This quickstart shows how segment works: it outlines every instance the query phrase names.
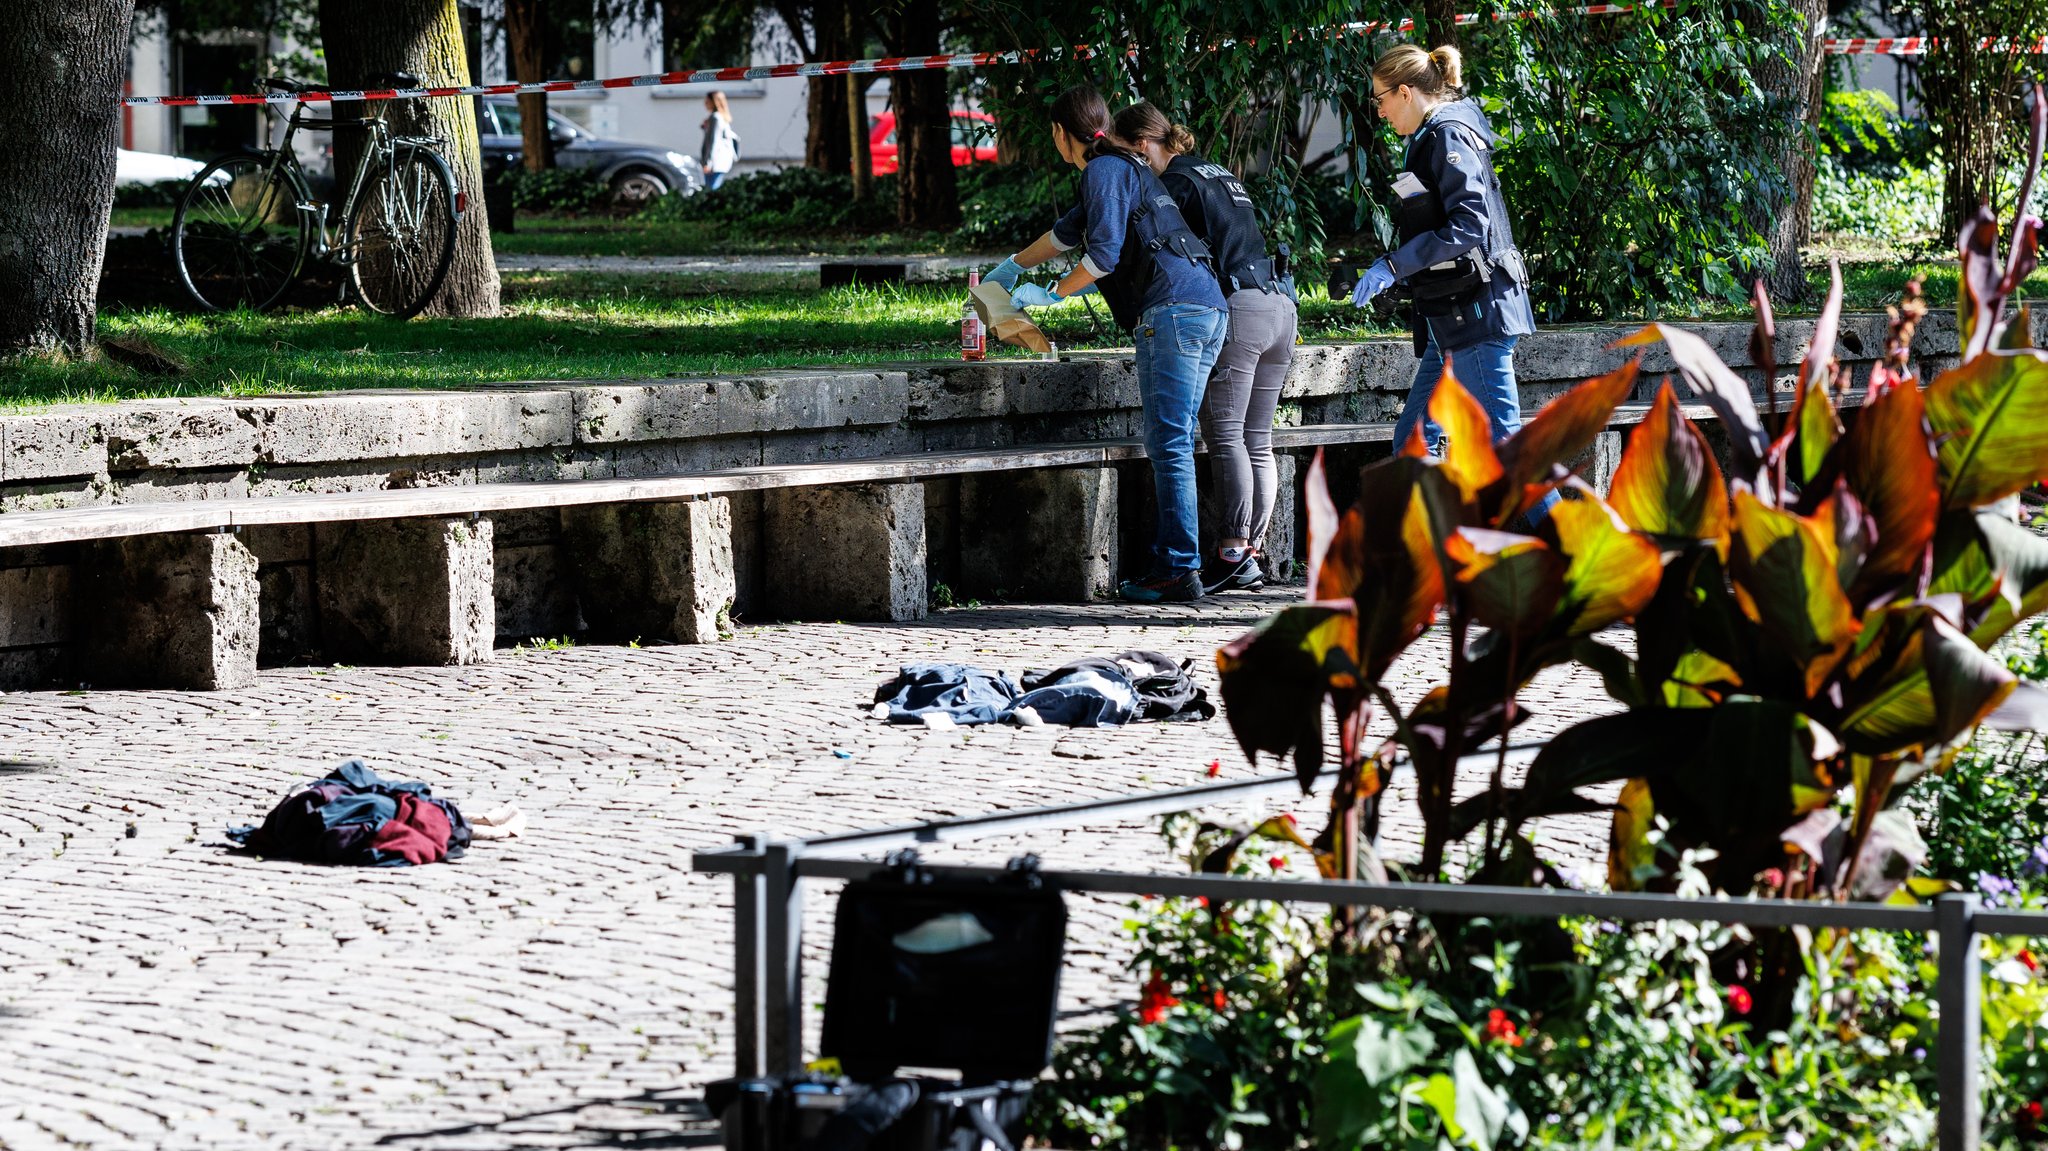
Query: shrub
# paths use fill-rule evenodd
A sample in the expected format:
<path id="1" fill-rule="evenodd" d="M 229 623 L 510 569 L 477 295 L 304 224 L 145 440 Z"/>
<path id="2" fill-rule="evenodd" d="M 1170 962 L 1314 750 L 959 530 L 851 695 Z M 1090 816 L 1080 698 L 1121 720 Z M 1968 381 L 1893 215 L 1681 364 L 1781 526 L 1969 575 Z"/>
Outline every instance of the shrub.
<path id="1" fill-rule="evenodd" d="M 1902 119 L 1897 103 L 1886 93 L 1870 89 L 1829 90 L 1818 126 L 1816 145 L 1819 156 L 1849 171 L 1891 174 L 1934 162 L 1933 143 L 1926 123 Z"/>
<path id="2" fill-rule="evenodd" d="M 521 210 L 580 213 L 602 209 L 610 203 L 610 189 L 598 174 L 586 169 L 553 168 L 535 172 L 521 167 L 509 167 L 500 174 L 498 182 L 510 185 L 514 207 Z"/>
<path id="3" fill-rule="evenodd" d="M 1832 156 L 1823 156 L 1816 172 L 1811 219 L 1816 232 L 1900 239 L 1935 236 L 1941 224 L 1943 174 L 1938 157 L 1921 166 L 1909 166 L 1887 174 L 1849 166 Z"/>
<path id="4" fill-rule="evenodd" d="M 1049 169 L 1023 165 L 976 165 L 959 170 L 962 221 L 954 236 L 964 244 L 972 246 L 996 246 L 1013 245 L 1019 247 L 1047 230 L 1062 211 L 1074 205 L 1078 182 L 1071 170 Z"/>
<path id="5" fill-rule="evenodd" d="M 182 180 L 168 180 L 144 184 L 117 185 L 114 192 L 114 207 L 121 208 L 173 207 L 181 200 L 189 182 Z"/>
<path id="6" fill-rule="evenodd" d="M 894 226 L 896 193 L 894 176 L 876 178 L 869 201 L 854 202 L 851 175 L 802 167 L 750 173 L 730 178 L 714 191 L 693 196 L 672 193 L 648 208 L 655 219 L 729 224 L 765 234 L 800 234 L 823 231 L 880 231 Z"/>

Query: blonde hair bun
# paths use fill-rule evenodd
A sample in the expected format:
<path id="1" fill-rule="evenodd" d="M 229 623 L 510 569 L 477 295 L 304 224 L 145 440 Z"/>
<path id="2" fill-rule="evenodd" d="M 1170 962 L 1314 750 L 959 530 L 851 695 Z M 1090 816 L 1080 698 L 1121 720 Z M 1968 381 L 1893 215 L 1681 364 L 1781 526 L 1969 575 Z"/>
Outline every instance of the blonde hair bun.
<path id="1" fill-rule="evenodd" d="M 1168 150 L 1176 154 L 1186 155 L 1194 153 L 1196 149 L 1196 140 L 1191 130 L 1184 125 L 1176 124 L 1171 125 L 1164 142 Z"/>
<path id="2" fill-rule="evenodd" d="M 1436 66 L 1445 86 L 1451 88 L 1462 88 L 1462 53 L 1455 45 L 1441 45 L 1429 52 L 1430 59 Z"/>

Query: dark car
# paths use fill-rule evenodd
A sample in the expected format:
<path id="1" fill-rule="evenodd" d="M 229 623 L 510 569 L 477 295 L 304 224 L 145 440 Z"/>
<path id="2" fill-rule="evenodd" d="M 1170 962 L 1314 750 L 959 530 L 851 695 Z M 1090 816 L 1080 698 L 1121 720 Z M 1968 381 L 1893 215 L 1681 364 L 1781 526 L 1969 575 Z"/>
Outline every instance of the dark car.
<path id="1" fill-rule="evenodd" d="M 702 190 L 703 178 L 698 159 L 661 146 L 597 138 L 557 113 L 549 112 L 549 122 L 555 145 L 556 164 L 561 168 L 594 171 L 610 188 L 615 202 L 623 206 L 638 206 L 675 190 L 693 195 Z M 522 116 L 515 98 L 488 98 L 480 100 L 478 120 L 486 181 L 493 181 L 503 169 L 520 163 L 523 157 Z"/>

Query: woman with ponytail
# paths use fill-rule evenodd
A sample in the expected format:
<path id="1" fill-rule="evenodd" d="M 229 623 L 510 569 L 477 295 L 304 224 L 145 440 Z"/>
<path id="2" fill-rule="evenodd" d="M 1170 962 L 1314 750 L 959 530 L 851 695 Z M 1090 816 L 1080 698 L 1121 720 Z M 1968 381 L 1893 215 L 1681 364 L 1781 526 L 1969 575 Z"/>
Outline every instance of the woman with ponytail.
<path id="1" fill-rule="evenodd" d="M 1196 157 L 1193 134 L 1146 101 L 1122 110 L 1114 120 L 1114 135 L 1144 157 L 1179 206 L 1182 215 L 1210 250 L 1228 308 L 1227 337 L 1210 378 L 1200 414 L 1218 506 L 1217 550 L 1204 567 L 1206 591 L 1263 588 L 1263 573 L 1258 556 L 1276 501 L 1276 468 L 1271 443 L 1275 411 L 1294 352 L 1298 320 L 1292 280 L 1283 253 L 1271 247 L 1260 228 L 1254 205 L 1239 178 L 1223 166 Z"/>
<path id="2" fill-rule="evenodd" d="M 1443 431 L 1427 418 L 1427 402 L 1447 366 L 1488 413 L 1496 442 L 1513 434 L 1522 424 L 1512 353 L 1518 338 L 1534 332 L 1526 266 L 1514 240 L 1491 153 L 1498 139 L 1478 104 L 1464 96 L 1461 53 L 1449 45 L 1430 51 L 1404 44 L 1384 54 L 1373 69 L 1374 100 L 1381 115 L 1407 143 L 1403 169 L 1394 182 L 1398 247 L 1363 273 L 1352 300 L 1360 308 L 1397 281 L 1408 286 L 1414 297 L 1414 340 L 1420 364 L 1394 433 L 1397 450 L 1422 430 L 1429 452 L 1440 455 L 1445 447 Z M 1553 493 L 1534 514 L 1541 516 L 1556 498 Z"/>
<path id="3" fill-rule="evenodd" d="M 1042 237 L 992 270 L 988 278 L 1011 290 L 1019 308 L 1050 305 L 1092 289 L 1101 291 L 1119 328 L 1132 334 L 1143 415 L 1145 447 L 1156 485 L 1158 520 L 1150 574 L 1121 584 L 1120 596 L 1135 602 L 1186 602 L 1204 595 L 1198 542 L 1194 450 L 1198 413 L 1208 377 L 1225 339 L 1224 300 L 1209 266 L 1211 256 L 1146 163 L 1110 138 L 1111 121 L 1101 94 L 1089 86 L 1075 86 L 1060 94 L 1051 108 L 1053 142 L 1063 160 L 1082 171 L 1079 202 Z M 1022 272 L 1085 243 L 1086 251 L 1078 266 L 1052 288 L 1017 282 Z"/>

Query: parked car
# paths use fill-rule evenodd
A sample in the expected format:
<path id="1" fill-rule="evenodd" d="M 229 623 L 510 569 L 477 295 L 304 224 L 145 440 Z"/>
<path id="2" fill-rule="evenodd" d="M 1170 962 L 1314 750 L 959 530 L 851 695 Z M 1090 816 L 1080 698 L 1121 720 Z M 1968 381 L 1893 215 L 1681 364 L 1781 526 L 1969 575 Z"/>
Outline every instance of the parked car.
<path id="1" fill-rule="evenodd" d="M 955 167 L 995 162 L 997 155 L 994 133 L 996 122 L 994 117 L 986 113 L 969 110 L 953 110 L 952 115 L 952 153 Z M 875 117 L 871 133 L 872 172 L 877 176 L 895 173 L 899 170 L 898 147 L 895 131 L 896 119 L 893 111 L 884 111 Z"/>
<path id="2" fill-rule="evenodd" d="M 172 155 L 117 149 L 116 186 L 147 185 L 176 181 L 189 181 L 205 167 L 205 162 Z"/>
<path id="3" fill-rule="evenodd" d="M 555 159 L 559 168 L 595 171 L 610 188 L 615 202 L 622 206 L 640 206 L 674 190 L 693 195 L 702 190 L 703 176 L 698 159 L 662 146 L 598 138 L 557 113 L 549 112 L 549 127 L 555 143 Z M 481 99 L 478 119 L 486 182 L 494 181 L 503 169 L 523 162 L 522 117 L 515 97 Z"/>

